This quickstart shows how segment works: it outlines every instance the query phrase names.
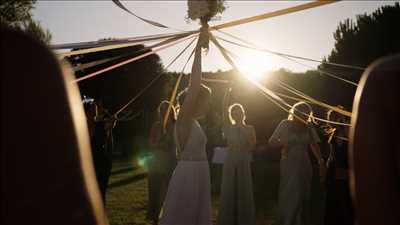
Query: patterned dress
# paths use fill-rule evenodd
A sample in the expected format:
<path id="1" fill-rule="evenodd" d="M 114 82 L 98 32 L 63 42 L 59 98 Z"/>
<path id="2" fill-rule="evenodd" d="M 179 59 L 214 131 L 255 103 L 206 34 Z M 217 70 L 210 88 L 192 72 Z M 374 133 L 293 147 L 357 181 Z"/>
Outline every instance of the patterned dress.
<path id="1" fill-rule="evenodd" d="M 296 133 L 293 131 L 294 127 L 293 121 L 283 120 L 275 130 L 269 141 L 277 141 L 279 140 L 283 143 L 287 143 L 288 147 L 287 151 L 281 159 L 280 166 L 279 208 L 280 219 L 283 225 L 309 225 L 310 215 L 309 209 L 310 203 L 310 190 L 312 175 L 312 168 L 308 153 L 309 145 L 312 143 L 318 143 L 320 140 L 314 129 L 310 127 L 307 127 L 304 132 Z"/>

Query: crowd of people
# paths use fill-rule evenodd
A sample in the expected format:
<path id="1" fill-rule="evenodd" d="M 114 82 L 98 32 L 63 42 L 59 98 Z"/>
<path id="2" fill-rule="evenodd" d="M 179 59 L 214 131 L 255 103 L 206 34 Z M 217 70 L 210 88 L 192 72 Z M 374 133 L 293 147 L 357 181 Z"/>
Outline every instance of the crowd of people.
<path id="1" fill-rule="evenodd" d="M 107 184 L 111 169 L 112 130 L 117 120 L 108 118 L 101 106 L 92 101 L 84 102 L 86 121 L 81 121 L 84 117 L 77 87 L 68 83 L 72 76 L 67 70 L 62 71 L 56 60 L 46 47 L 17 32 L 2 30 L 7 43 L 19 43 L 18 45 L 2 46 L 5 54 L 3 83 L 2 88 L 2 168 L 2 220 L 7 224 L 107 224 L 103 207 L 98 206 L 102 197 L 104 202 Z M 312 108 L 302 101 L 294 105 L 287 118 L 282 121 L 269 139 L 269 144 L 280 149 L 279 223 L 286 225 L 311 225 L 313 186 L 313 177 L 318 177 L 327 197 L 319 199 L 325 210 L 320 210 L 325 224 L 355 224 L 355 219 L 359 225 L 385 224 L 390 225 L 400 224 L 400 192 L 400 149 L 397 141 L 399 109 L 392 99 L 398 99 L 399 68 L 400 56 L 396 56 L 374 63 L 365 73 L 356 94 L 350 132 L 346 126 L 327 124 L 322 133 L 313 125 Z M 201 35 L 196 48 L 189 87 L 180 95 L 178 109 L 163 101 L 159 106 L 160 117 L 151 130 L 150 143 L 155 154 L 149 174 L 150 200 L 148 216 L 160 225 L 212 225 L 210 179 L 206 148 L 207 138 L 198 120 L 204 116 L 209 109 L 211 89 L 201 84 L 201 48 L 206 40 Z M 255 127 L 245 124 L 246 112 L 243 106 L 236 103 L 229 106 L 229 88 L 224 101 L 224 117 L 223 134 L 227 141 L 227 151 L 224 163 L 219 214 L 217 223 L 221 225 L 238 224 L 255 224 L 254 202 L 250 164 L 252 151 L 256 145 Z M 326 117 L 330 121 L 348 123 L 347 119 L 331 110 Z M 329 147 L 326 155 L 323 151 L 321 144 L 326 141 Z M 18 67 L 19 59 L 26 63 L 26 67 Z M 164 122 L 169 106 L 172 112 Z M 91 154 L 95 172 L 88 158 Z M 20 116 L 25 110 L 33 113 Z M 98 191 L 93 180 L 97 177 Z M 28 49 L 27 54 L 16 54 Z M 42 110 L 31 110 L 38 105 Z M 32 73 L 42 75 L 33 78 Z M 313 160 L 318 168 L 313 169 Z M 49 82 L 53 85 L 42 85 Z"/>
<path id="2" fill-rule="evenodd" d="M 335 224 L 354 224 L 354 219 L 349 190 L 347 148 L 348 127 L 329 123 L 318 127 L 313 117 L 313 111 L 310 105 L 300 101 L 291 108 L 287 119 L 282 120 L 269 139 L 269 145 L 281 150 L 279 201 L 279 222 L 284 225 Z M 178 110 L 167 101 L 163 101 L 159 107 L 159 120 L 154 123 L 150 136 L 150 144 L 153 148 L 153 158 L 149 172 L 149 199 L 148 218 L 153 220 L 154 224 L 211 224 L 211 206 L 209 166 L 205 149 L 207 138 L 198 121 L 208 113 L 211 90 L 201 83 L 201 48 L 197 47 L 189 86 L 178 97 Z M 217 223 L 221 225 L 239 224 L 244 225 L 252 225 L 256 224 L 251 166 L 252 152 L 256 146 L 256 132 L 253 126 L 246 124 L 246 111 L 240 103 L 230 104 L 232 88 L 228 86 L 223 103 L 223 121 L 222 132 L 227 144 L 224 159 L 223 172 Z M 330 109 L 327 114 L 327 120 L 340 123 L 349 123 L 344 116 Z M 171 110 L 165 128 L 163 124 L 169 106 Z M 319 146 L 325 146 L 322 152 Z M 317 164 L 317 170 L 313 169 Z M 317 178 L 318 182 L 312 182 Z"/>

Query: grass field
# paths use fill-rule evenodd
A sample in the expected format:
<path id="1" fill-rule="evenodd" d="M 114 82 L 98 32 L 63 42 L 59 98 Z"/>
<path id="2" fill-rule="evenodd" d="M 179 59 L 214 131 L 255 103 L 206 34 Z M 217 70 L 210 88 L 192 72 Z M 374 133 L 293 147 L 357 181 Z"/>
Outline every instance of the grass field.
<path id="1" fill-rule="evenodd" d="M 107 195 L 107 205 L 106 205 L 109 221 L 111 225 L 150 225 L 150 221 L 146 221 L 145 217 L 146 213 L 148 196 L 147 187 L 147 177 L 145 169 L 141 167 L 133 166 L 133 164 L 123 163 L 115 163 L 109 185 Z M 276 203 L 279 180 L 278 181 L 279 168 L 279 164 L 275 162 L 271 162 L 259 160 L 253 163 L 252 167 L 253 173 L 254 196 L 256 208 L 257 224 L 269 225 L 274 223 L 276 219 Z M 211 173 L 213 188 L 213 200 L 212 204 L 213 210 L 213 220 L 215 224 L 219 203 L 219 186 L 221 174 L 220 168 L 211 167 Z"/>

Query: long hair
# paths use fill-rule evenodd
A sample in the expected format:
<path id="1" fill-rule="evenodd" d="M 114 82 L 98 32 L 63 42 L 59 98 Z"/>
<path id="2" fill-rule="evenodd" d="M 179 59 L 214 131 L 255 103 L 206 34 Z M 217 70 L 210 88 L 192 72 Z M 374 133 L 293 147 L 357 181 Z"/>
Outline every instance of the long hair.
<path id="1" fill-rule="evenodd" d="M 228 107 L 228 113 L 229 119 L 232 124 L 236 124 L 236 122 L 233 118 L 232 115 L 232 111 L 235 109 L 240 109 L 242 111 L 243 117 L 242 121 L 240 121 L 244 124 L 245 124 L 246 116 L 244 108 L 240 103 L 235 103 Z"/>
<path id="2" fill-rule="evenodd" d="M 327 110 L 326 116 L 326 120 L 330 121 L 341 122 L 337 120 L 343 116 L 332 109 L 331 108 L 328 112 Z M 344 110 L 344 107 L 340 105 L 338 105 L 337 108 Z M 327 124 L 328 126 L 332 126 L 332 124 L 328 123 Z"/>
<path id="3" fill-rule="evenodd" d="M 301 114 L 309 116 L 305 122 L 309 123 L 314 122 L 313 112 L 312 108 L 308 103 L 301 101 L 302 102 L 297 102 L 297 103 L 293 105 L 289 112 L 288 118 L 287 119 L 291 121 L 293 121 L 296 116 L 295 113 L 297 112 Z M 309 111 L 309 113 L 304 112 L 298 109 L 299 107 L 303 107 L 304 105 Z"/>

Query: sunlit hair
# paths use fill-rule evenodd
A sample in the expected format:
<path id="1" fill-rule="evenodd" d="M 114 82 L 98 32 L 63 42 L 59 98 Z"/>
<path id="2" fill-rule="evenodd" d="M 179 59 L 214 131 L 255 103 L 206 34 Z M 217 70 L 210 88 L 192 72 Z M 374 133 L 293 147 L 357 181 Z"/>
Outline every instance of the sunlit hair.
<path id="1" fill-rule="evenodd" d="M 211 96 L 212 90 L 208 87 L 205 85 L 201 84 L 200 89 L 200 91 L 196 101 L 197 101 L 196 104 L 197 104 L 202 100 Z M 178 114 L 179 112 L 179 110 L 183 103 L 185 98 L 188 91 L 188 88 L 186 88 L 180 92 L 179 93 L 176 98 L 177 104 L 175 107 L 176 107 L 177 111 Z"/>
<path id="2" fill-rule="evenodd" d="M 166 106 L 168 110 L 168 108 L 170 104 L 170 102 L 166 100 L 163 100 L 159 105 L 157 110 L 158 112 L 159 118 L 162 119 L 164 118 L 164 115 L 161 115 L 161 111 L 162 107 Z M 174 121 L 176 120 L 176 115 L 177 115 L 175 107 L 172 105 L 171 104 L 170 118 L 171 116 Z M 165 114 L 167 112 L 166 110 Z"/>
<path id="3" fill-rule="evenodd" d="M 331 108 L 326 114 L 326 119 L 331 121 L 332 120 L 336 121 L 335 120 L 341 115 L 339 114 L 333 110 Z M 340 105 L 337 105 L 339 106 L 335 106 L 338 108 L 344 110 L 344 107 Z"/>
<path id="4" fill-rule="evenodd" d="M 312 108 L 308 103 L 304 102 L 299 102 L 295 104 L 294 104 L 290 110 L 289 112 L 288 119 L 288 120 L 293 121 L 295 117 L 296 111 L 298 114 L 302 114 L 307 116 L 307 118 L 306 122 L 310 123 L 313 122 L 313 112 Z M 307 113 L 299 109 L 301 107 L 307 108 L 309 112 Z"/>
<path id="5" fill-rule="evenodd" d="M 326 116 L 326 120 L 330 121 L 339 122 L 341 121 L 337 120 L 342 117 L 342 115 L 331 109 L 328 112 L 327 110 Z M 343 106 L 340 105 L 336 106 L 336 107 L 343 110 L 346 109 Z M 332 126 L 334 124 L 328 123 L 327 124 L 328 126 Z"/>
<path id="6" fill-rule="evenodd" d="M 237 110 L 237 109 L 241 110 L 241 111 L 243 115 L 242 123 L 245 124 L 246 115 L 245 112 L 244 108 L 241 104 L 237 103 L 235 103 L 230 106 L 229 106 L 228 110 L 228 114 L 230 121 L 233 125 L 236 124 L 236 121 L 234 120 L 232 116 L 232 112 L 233 110 Z"/>

